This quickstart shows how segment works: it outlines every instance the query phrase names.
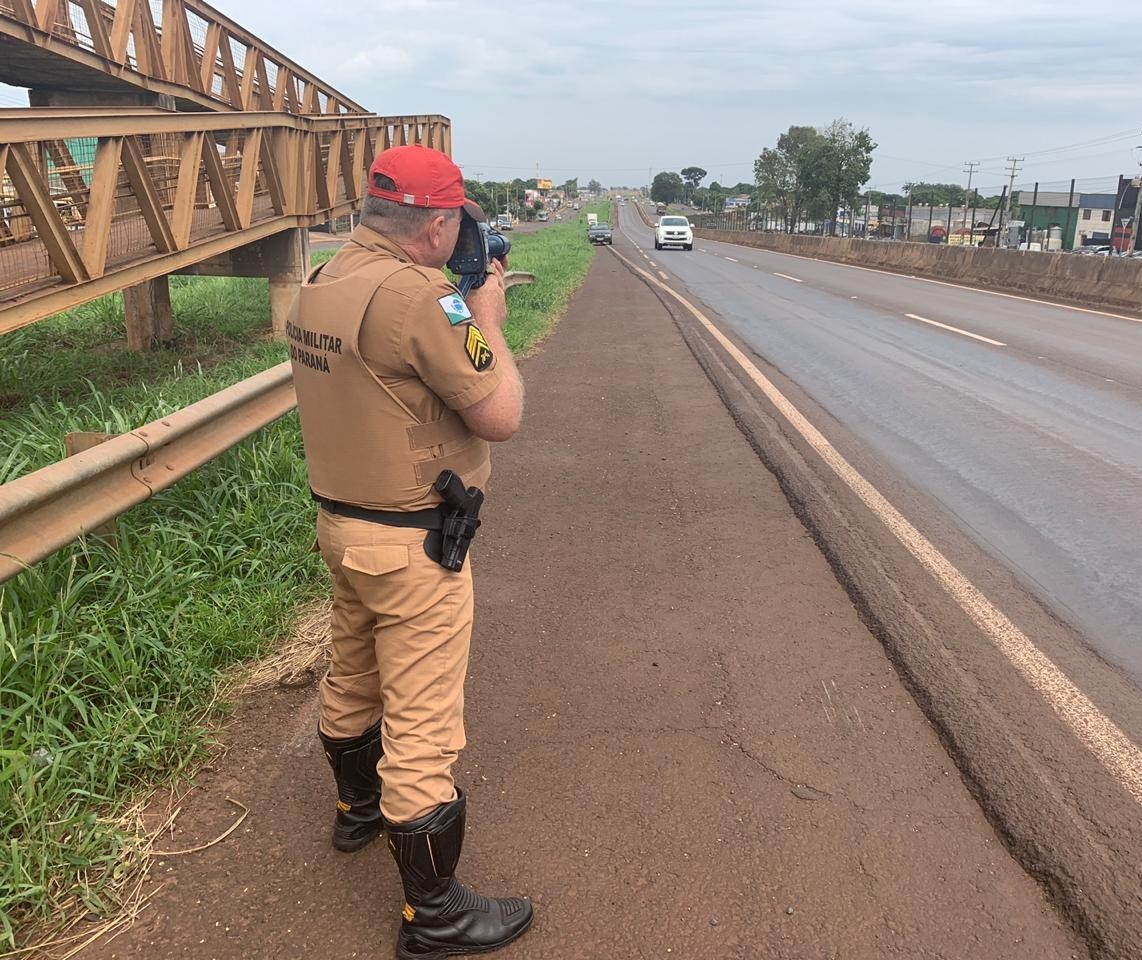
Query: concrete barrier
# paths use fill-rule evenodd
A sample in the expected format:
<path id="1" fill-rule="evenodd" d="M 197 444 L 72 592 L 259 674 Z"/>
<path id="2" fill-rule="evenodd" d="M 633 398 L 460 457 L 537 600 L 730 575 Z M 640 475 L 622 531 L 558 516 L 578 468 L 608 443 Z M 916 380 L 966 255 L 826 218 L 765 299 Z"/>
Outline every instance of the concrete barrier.
<path id="1" fill-rule="evenodd" d="M 1142 259 L 1068 255 L 1057 253 L 940 245 L 927 243 L 880 241 L 756 232 L 741 232 L 700 229 L 696 231 L 696 237 L 774 251 L 950 281 L 1085 306 L 1115 308 L 1137 313 L 1142 312 Z"/>

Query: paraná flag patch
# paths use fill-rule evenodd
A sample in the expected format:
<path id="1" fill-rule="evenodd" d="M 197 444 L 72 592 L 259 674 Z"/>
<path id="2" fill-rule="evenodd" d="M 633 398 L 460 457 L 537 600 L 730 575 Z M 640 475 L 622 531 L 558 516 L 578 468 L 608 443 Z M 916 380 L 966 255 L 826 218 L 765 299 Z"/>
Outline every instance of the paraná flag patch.
<path id="1" fill-rule="evenodd" d="M 472 315 L 463 299 L 457 293 L 438 298 L 438 302 L 452 326 L 458 325 L 471 319 Z"/>

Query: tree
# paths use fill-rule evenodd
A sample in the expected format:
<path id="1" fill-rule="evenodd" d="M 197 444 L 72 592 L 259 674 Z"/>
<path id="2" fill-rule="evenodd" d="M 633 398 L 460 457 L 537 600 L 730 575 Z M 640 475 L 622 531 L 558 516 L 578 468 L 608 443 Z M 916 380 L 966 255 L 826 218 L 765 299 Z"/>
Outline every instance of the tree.
<path id="1" fill-rule="evenodd" d="M 563 191 L 565 199 L 570 200 L 578 199 L 578 178 L 573 178 L 564 182 L 559 189 Z"/>
<path id="2" fill-rule="evenodd" d="M 696 189 L 700 183 L 707 175 L 707 171 L 697 166 L 689 166 L 681 170 L 681 179 L 692 189 Z"/>
<path id="3" fill-rule="evenodd" d="M 754 164 L 755 179 L 762 199 L 774 204 L 787 232 L 791 233 L 804 212 L 805 196 L 805 185 L 803 181 L 803 153 L 820 143 L 822 136 L 814 127 L 793 125 L 779 137 L 775 148 L 765 148 Z M 712 193 L 715 185 L 711 185 Z"/>
<path id="4" fill-rule="evenodd" d="M 934 204 L 938 206 L 963 206 L 965 202 L 966 192 L 965 188 L 958 184 L 946 183 L 910 182 L 903 185 L 905 192 L 910 192 L 914 203 Z"/>
<path id="5" fill-rule="evenodd" d="M 843 117 L 835 120 L 821 132 L 823 140 L 815 144 L 803 158 L 806 191 L 819 219 L 832 221 L 831 231 L 835 236 L 838 211 L 843 207 L 853 208 L 859 199 L 860 189 L 869 180 L 873 151 L 877 147 L 866 129 L 857 131 L 849 121 Z"/>
<path id="6" fill-rule="evenodd" d="M 681 169 L 681 176 L 686 185 L 686 189 L 683 194 L 693 202 L 696 190 L 702 179 L 706 177 L 707 171 L 700 167 L 696 166 L 691 166 Z"/>
<path id="7" fill-rule="evenodd" d="M 843 206 L 853 207 L 858 202 L 861 187 L 869 180 L 872 152 L 876 147 L 867 130 L 856 130 L 848 120 L 839 117 L 823 129 L 804 126 L 792 126 L 778 140 L 776 148 L 766 148 L 755 163 L 755 177 L 763 199 L 775 204 L 788 232 L 792 231 L 804 215 L 831 223 L 835 232 L 838 210 Z"/>
<path id="8" fill-rule="evenodd" d="M 681 195 L 683 183 L 679 174 L 671 172 L 661 172 L 655 175 L 651 187 L 651 200 L 668 204 L 673 202 Z"/>
<path id="9" fill-rule="evenodd" d="M 496 212 L 494 200 L 491 190 L 491 184 L 473 180 L 465 180 L 465 192 L 466 196 L 476 202 L 485 212 L 494 216 Z"/>
<path id="10" fill-rule="evenodd" d="M 596 194 L 602 192 L 602 186 L 600 182 L 594 179 L 591 179 L 588 184 L 587 189 L 588 191 Z"/>

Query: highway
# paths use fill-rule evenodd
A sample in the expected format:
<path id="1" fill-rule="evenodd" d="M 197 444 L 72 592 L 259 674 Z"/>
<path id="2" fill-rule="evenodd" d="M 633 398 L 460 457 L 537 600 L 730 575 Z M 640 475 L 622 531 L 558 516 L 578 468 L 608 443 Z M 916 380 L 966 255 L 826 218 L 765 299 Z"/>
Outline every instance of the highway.
<path id="1" fill-rule="evenodd" d="M 638 245 L 641 262 L 706 304 L 744 342 L 796 384 L 889 470 L 940 505 L 962 531 L 1011 571 L 1050 613 L 1076 630 L 1102 658 L 1142 681 L 1142 322 L 880 272 L 702 240 L 690 252 L 653 249 L 653 234 L 628 204 L 619 218 L 624 233 Z"/>

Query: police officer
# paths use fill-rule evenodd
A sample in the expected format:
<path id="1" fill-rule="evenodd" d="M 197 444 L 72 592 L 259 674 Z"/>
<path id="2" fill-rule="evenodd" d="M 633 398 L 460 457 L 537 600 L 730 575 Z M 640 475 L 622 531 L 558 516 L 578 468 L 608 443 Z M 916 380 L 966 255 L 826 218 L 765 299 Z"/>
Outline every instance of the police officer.
<path id="1" fill-rule="evenodd" d="M 465 833 L 466 798 L 453 782 L 452 768 L 464 744 L 463 690 L 474 613 L 470 563 L 455 573 L 438 563 L 443 506 L 432 485 L 444 469 L 456 472 L 465 486 L 483 488 L 490 474 L 489 441 L 507 441 L 520 426 L 523 386 L 502 332 L 506 314 L 502 264 L 465 301 L 440 270 L 454 250 L 463 216 L 484 220 L 481 208 L 465 197 L 461 171 L 445 154 L 420 146 L 399 146 L 382 152 L 372 164 L 360 223 L 343 247 L 304 283 L 287 330 L 310 483 L 318 505 L 317 540 L 333 582 L 332 663 L 321 683 L 320 738 L 334 772 L 338 796 L 332 844 L 341 851 L 358 850 L 386 830 L 406 895 L 396 953 L 402 959 L 492 951 L 523 933 L 533 919 L 530 901 L 518 898 L 489 899 L 460 884 L 455 875 Z"/>

